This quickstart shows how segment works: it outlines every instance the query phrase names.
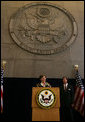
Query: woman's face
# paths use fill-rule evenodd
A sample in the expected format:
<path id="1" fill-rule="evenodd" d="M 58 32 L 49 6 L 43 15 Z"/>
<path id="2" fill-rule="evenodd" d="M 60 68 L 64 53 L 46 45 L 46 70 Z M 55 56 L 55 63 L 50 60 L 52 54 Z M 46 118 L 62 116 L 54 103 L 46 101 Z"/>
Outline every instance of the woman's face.
<path id="1" fill-rule="evenodd" d="M 46 76 L 43 76 L 40 80 L 42 81 L 40 82 L 45 82 L 46 80 Z"/>

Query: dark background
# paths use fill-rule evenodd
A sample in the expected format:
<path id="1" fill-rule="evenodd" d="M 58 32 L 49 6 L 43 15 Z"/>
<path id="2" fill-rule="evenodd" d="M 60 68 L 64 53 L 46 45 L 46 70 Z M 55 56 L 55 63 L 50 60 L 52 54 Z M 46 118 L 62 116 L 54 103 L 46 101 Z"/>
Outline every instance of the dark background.
<path id="1" fill-rule="evenodd" d="M 14 121 L 12 120 L 17 121 L 15 120 L 22 121 L 32 121 L 32 110 L 31 106 L 32 96 L 32 88 L 33 86 L 34 88 L 39 81 L 39 79 L 35 78 L 6 78 L 5 76 L 4 81 L 4 99 L 3 97 L 4 101 L 4 111 L 2 115 L 1 116 L 1 120 L 4 121 Z M 47 78 L 47 82 L 48 82 L 54 87 L 60 87 L 62 84 L 62 79 Z M 73 109 L 75 121 L 79 121 L 79 120 L 81 121 L 85 119 L 81 117 L 79 113 L 74 110 Z M 75 79 L 68 79 L 68 81 L 74 88 L 76 83 Z M 82 80 L 84 81 L 83 78 Z"/>

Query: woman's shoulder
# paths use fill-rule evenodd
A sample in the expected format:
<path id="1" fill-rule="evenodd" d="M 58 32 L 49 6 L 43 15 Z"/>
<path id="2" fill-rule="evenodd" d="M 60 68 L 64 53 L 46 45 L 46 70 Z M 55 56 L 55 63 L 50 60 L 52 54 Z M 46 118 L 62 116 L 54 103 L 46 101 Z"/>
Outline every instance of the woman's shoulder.
<path id="1" fill-rule="evenodd" d="M 37 83 L 36 87 L 37 85 L 37 87 L 41 87 L 41 83 Z"/>
<path id="2" fill-rule="evenodd" d="M 51 84 L 47 82 L 46 82 L 46 84 Z"/>
<path id="3" fill-rule="evenodd" d="M 51 86 L 50 83 L 46 82 L 47 87 L 48 86 Z"/>

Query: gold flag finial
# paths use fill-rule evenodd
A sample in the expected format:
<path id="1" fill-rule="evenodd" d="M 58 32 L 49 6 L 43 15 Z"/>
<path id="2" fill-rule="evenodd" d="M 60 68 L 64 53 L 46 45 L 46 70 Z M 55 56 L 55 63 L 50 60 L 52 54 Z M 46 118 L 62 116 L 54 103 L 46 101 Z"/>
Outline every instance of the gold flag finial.
<path id="1" fill-rule="evenodd" d="M 5 69 L 5 66 L 7 62 L 4 60 L 3 59 L 2 64 L 3 69 Z"/>
<path id="2" fill-rule="evenodd" d="M 75 70 L 78 71 L 78 65 L 74 65 Z"/>

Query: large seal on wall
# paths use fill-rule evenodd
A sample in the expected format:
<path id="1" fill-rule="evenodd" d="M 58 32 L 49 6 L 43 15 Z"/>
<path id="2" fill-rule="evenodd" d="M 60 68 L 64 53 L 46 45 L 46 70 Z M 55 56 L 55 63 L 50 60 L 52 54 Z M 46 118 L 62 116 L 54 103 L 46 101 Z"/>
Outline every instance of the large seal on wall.
<path id="1" fill-rule="evenodd" d="M 28 4 L 21 8 L 15 13 L 13 15 L 10 20 L 10 26 L 9 24 L 10 32 L 10 33 L 14 41 L 21 47 L 27 51 L 28 51 L 35 54 L 41 54 L 45 55 L 57 53 L 62 51 L 71 45 L 75 39 L 77 35 L 77 27 L 76 22 L 74 18 L 66 9 L 62 8 L 59 6 L 45 2 L 40 2 L 42 3 L 34 3 Z"/>

